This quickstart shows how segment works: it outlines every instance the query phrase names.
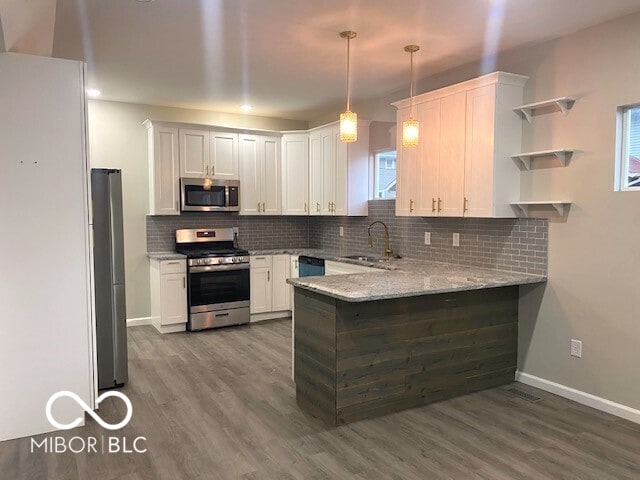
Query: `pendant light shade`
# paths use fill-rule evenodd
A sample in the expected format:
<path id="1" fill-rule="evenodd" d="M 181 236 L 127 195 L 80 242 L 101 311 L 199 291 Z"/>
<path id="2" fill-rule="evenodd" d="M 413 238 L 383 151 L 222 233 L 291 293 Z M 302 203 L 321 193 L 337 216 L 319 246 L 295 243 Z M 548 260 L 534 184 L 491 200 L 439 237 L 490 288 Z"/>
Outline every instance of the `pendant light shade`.
<path id="1" fill-rule="evenodd" d="M 357 141 L 357 113 L 350 111 L 350 40 L 356 37 L 356 32 L 350 31 L 345 31 L 340 33 L 341 37 L 347 40 L 347 92 L 346 109 L 340 116 L 340 140 L 343 142 L 348 143 Z"/>
<path id="2" fill-rule="evenodd" d="M 413 53 L 418 51 L 420 47 L 416 45 L 409 45 L 404 47 L 404 50 L 410 54 L 410 105 L 409 118 L 403 122 L 402 139 L 402 143 L 404 147 L 414 147 L 418 145 L 419 139 L 419 122 L 413 118 Z"/>

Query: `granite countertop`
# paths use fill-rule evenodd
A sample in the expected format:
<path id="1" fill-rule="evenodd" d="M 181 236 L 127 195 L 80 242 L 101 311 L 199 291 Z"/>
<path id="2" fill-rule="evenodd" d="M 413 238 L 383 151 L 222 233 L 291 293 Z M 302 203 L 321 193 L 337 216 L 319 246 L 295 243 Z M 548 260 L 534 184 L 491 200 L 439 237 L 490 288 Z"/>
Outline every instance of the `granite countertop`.
<path id="1" fill-rule="evenodd" d="M 412 259 L 393 259 L 382 262 L 363 262 L 332 257 L 336 260 L 379 268 L 381 272 L 359 273 L 342 275 L 298 278 L 287 280 L 294 286 L 349 302 L 359 302 L 462 291 L 546 282 L 546 276 L 526 274 Z"/>
<path id="2" fill-rule="evenodd" d="M 147 252 L 147 257 L 151 259 L 162 261 L 167 260 L 179 260 L 183 259 L 186 260 L 187 257 L 185 255 L 174 252 Z"/>

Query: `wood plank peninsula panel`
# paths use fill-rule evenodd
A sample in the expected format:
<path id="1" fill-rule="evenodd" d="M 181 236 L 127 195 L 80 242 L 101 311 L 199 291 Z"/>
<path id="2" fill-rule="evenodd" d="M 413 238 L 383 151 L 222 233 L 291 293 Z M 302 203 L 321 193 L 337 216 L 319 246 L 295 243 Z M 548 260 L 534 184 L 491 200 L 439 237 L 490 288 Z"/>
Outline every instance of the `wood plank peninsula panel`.
<path id="1" fill-rule="evenodd" d="M 509 383 L 514 380 L 517 358 L 518 285 L 505 287 L 363 302 L 348 302 L 299 288 L 295 289 L 295 376 L 297 401 L 300 408 L 331 426 L 374 417 Z"/>

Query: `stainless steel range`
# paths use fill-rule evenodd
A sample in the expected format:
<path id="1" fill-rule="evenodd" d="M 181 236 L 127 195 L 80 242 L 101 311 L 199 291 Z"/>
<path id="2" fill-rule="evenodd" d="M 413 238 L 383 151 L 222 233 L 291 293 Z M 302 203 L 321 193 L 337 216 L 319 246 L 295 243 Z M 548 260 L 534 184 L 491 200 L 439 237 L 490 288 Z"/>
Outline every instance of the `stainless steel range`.
<path id="1" fill-rule="evenodd" d="M 188 274 L 188 297 L 189 311 L 188 330 L 193 331 L 239 324 L 250 323 L 250 295 L 249 252 L 236 247 L 233 229 L 186 229 L 176 231 L 176 251 L 187 256 Z"/>

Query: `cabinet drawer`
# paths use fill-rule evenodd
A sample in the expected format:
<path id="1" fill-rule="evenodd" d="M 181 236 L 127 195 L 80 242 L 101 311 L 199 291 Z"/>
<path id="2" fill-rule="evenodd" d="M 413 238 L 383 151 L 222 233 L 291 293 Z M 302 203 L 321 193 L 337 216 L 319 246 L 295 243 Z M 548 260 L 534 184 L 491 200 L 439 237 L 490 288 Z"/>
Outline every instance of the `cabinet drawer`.
<path id="1" fill-rule="evenodd" d="M 255 256 L 250 256 L 250 268 L 267 268 L 272 266 L 272 255 L 259 255 Z"/>
<path id="2" fill-rule="evenodd" d="M 163 274 L 186 273 L 186 260 L 164 260 L 160 262 L 160 273 Z"/>

